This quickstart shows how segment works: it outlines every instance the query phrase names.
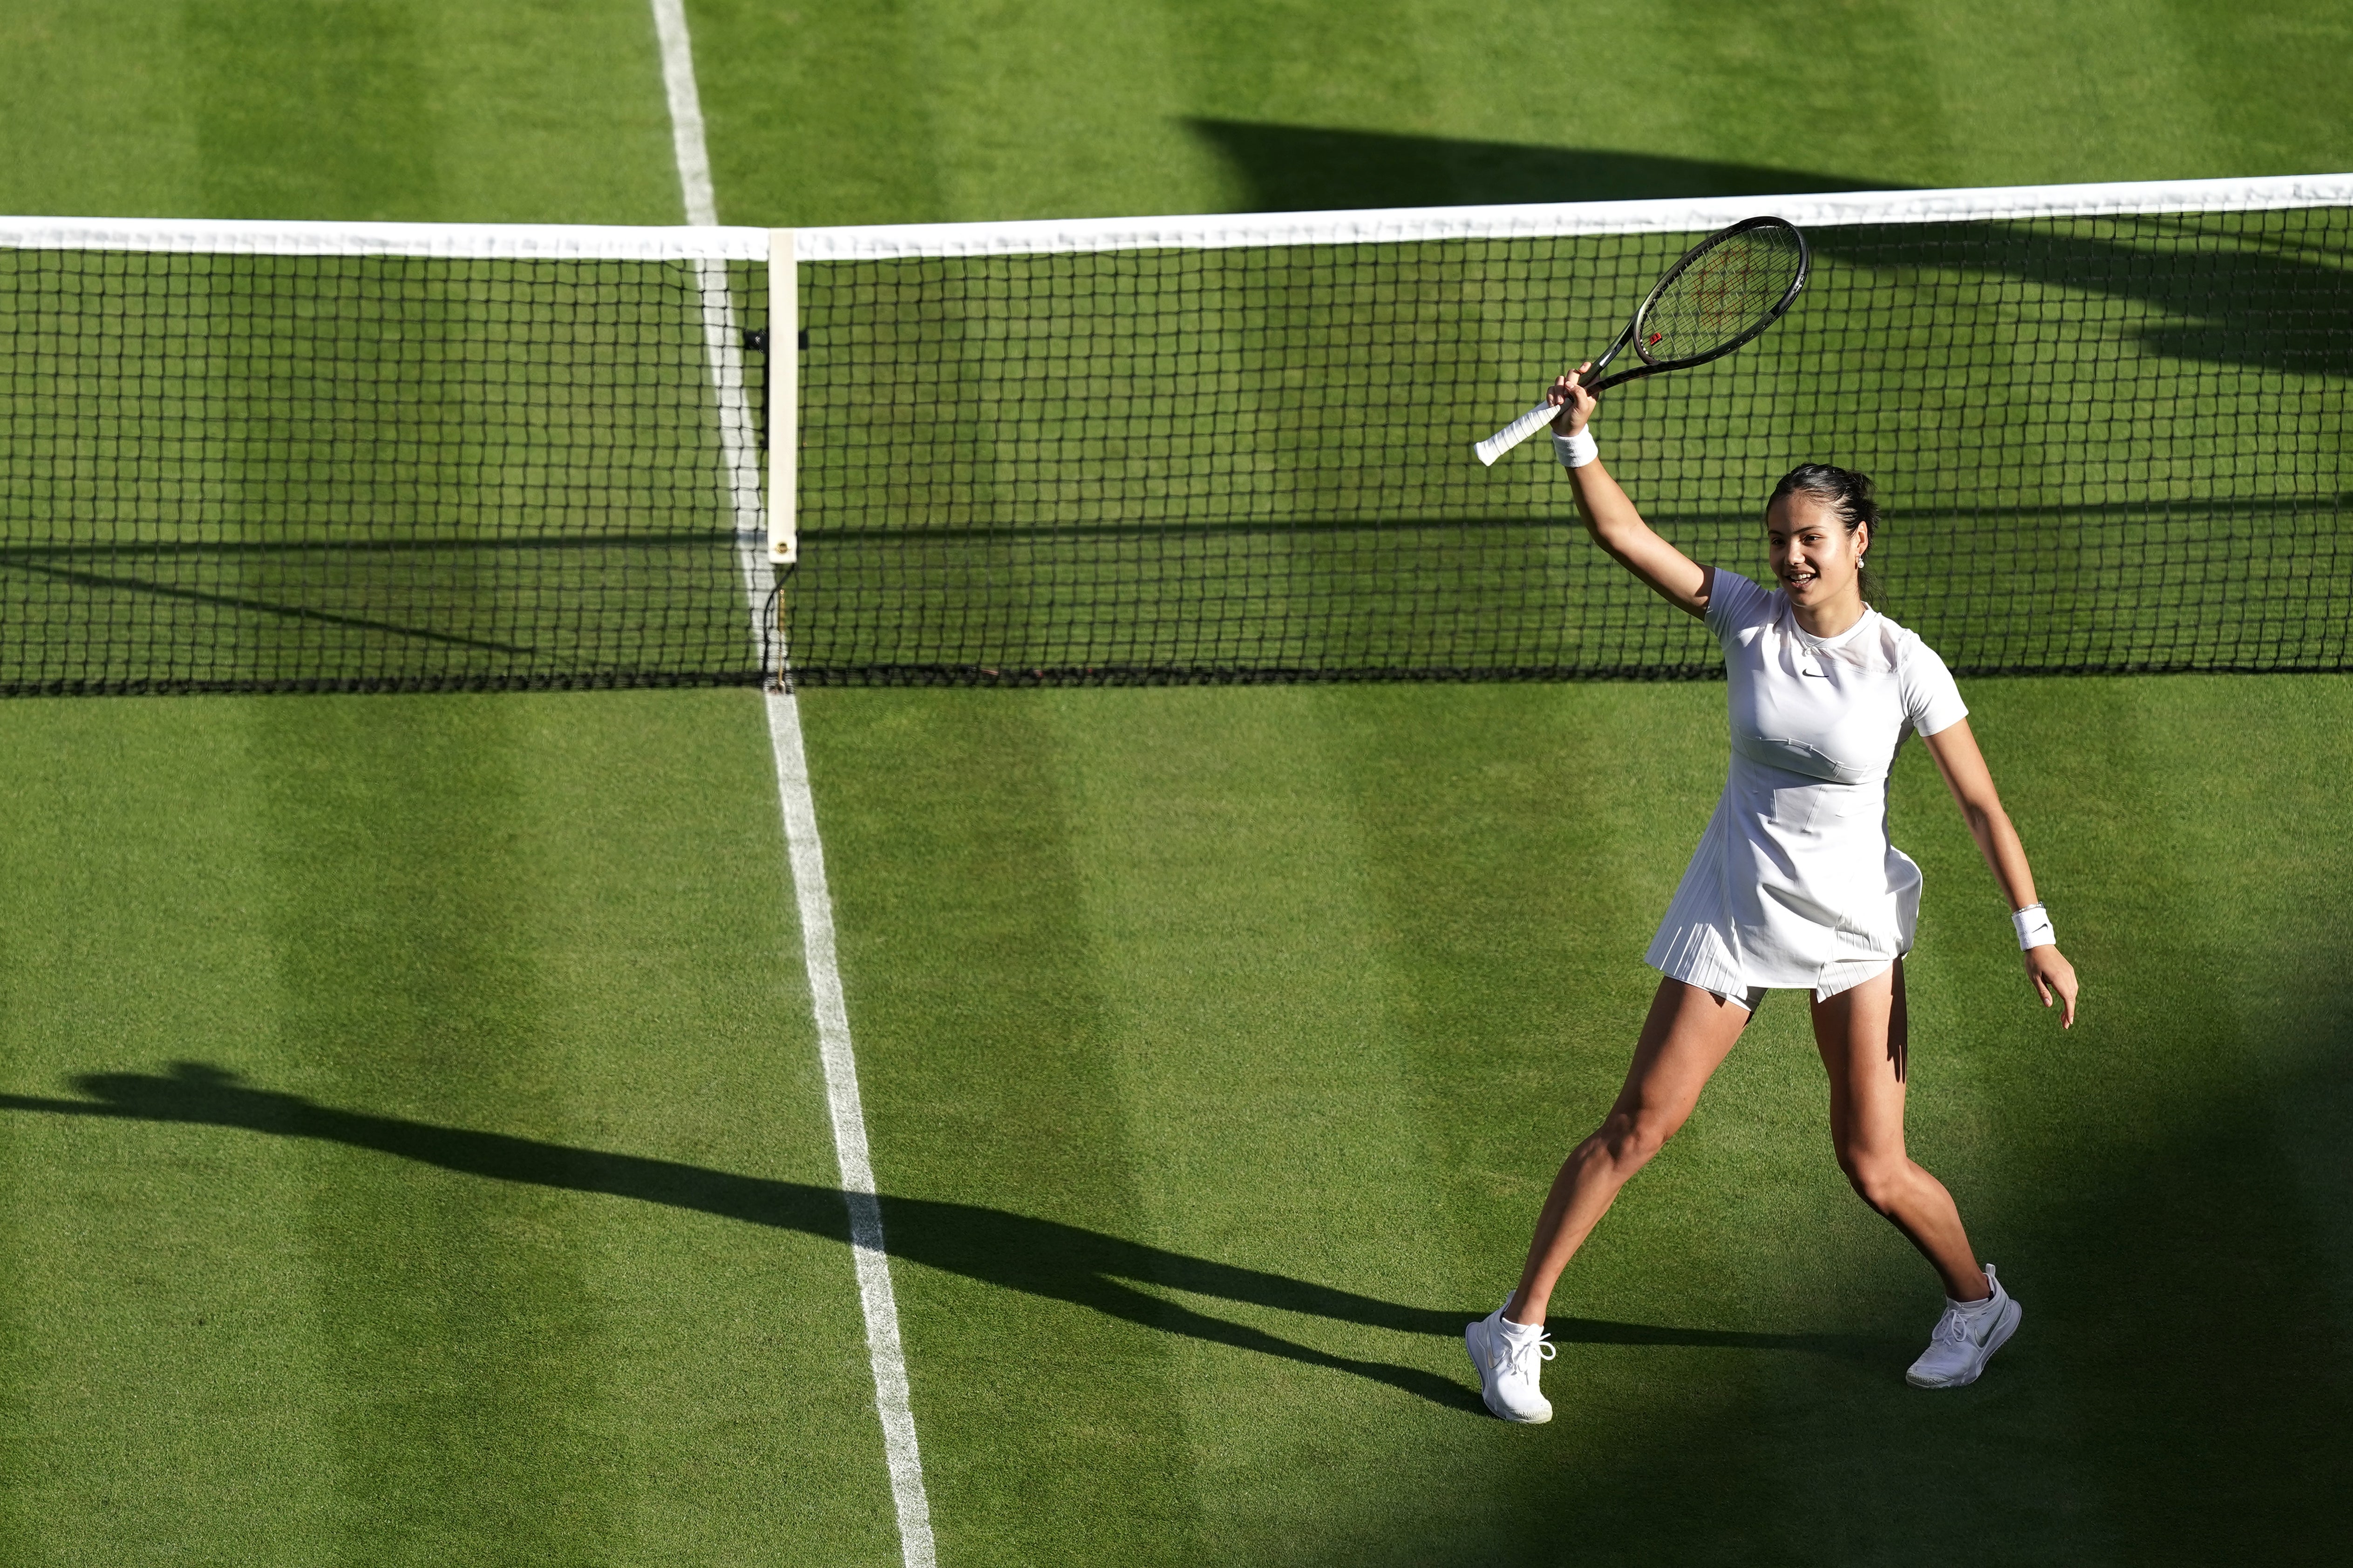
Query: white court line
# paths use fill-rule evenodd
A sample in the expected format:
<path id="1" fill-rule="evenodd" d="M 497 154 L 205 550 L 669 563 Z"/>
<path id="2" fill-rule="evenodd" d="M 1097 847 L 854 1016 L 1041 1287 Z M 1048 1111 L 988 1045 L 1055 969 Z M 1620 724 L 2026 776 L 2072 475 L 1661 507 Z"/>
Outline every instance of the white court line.
<path id="1" fill-rule="evenodd" d="M 892 1279 L 837 956 L 833 919 L 796 698 L 789 691 L 771 690 L 765 707 L 815 1017 L 886 1458 L 906 1568 L 934 1568 L 936 1561 Z M 732 502 L 756 660 L 762 657 L 760 626 L 774 583 L 762 510 L 758 454 L 745 392 L 740 340 L 724 259 L 698 262 L 707 356 L 719 405 L 723 459 Z M 663 60 L 684 202 L 691 225 L 715 226 L 715 205 L 682 0 L 651 0 Z"/>
<path id="2" fill-rule="evenodd" d="M 650 0 L 661 52 L 664 80 L 673 132 L 674 160 L 681 177 L 687 224 L 692 226 L 715 226 L 717 223 L 712 183 L 683 0 Z"/>

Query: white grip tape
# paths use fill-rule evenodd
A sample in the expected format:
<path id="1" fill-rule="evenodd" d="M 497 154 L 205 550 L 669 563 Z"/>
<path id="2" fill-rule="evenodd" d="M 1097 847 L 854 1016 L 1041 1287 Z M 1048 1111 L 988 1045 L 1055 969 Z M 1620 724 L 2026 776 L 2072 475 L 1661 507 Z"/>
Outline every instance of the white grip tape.
<path id="1" fill-rule="evenodd" d="M 2014 912 L 2013 921 L 2021 952 L 2042 945 L 2055 945 L 2055 934 L 2052 923 L 2044 906 L 2039 902 Z"/>
<path id="2" fill-rule="evenodd" d="M 1546 403 L 1533 408 L 1485 440 L 1474 444 L 1474 451 L 1482 464 L 1491 467 L 1503 455 L 1519 445 L 1557 416 L 1559 409 Z"/>
<path id="3" fill-rule="evenodd" d="M 1554 440 L 1556 453 L 1565 467 L 1571 468 L 1580 468 L 1598 460 L 1598 443 L 1588 426 L 1566 436 L 1555 434 Z"/>

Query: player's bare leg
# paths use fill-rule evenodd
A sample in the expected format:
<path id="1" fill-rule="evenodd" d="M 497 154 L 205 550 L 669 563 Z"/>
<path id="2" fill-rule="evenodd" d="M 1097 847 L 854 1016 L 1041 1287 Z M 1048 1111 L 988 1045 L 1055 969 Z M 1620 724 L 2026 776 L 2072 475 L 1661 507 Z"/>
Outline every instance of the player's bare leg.
<path id="1" fill-rule="evenodd" d="M 1749 1019 L 1748 1009 L 1670 977 L 1660 983 L 1620 1093 L 1600 1127 L 1572 1152 L 1557 1174 L 1537 1223 L 1519 1287 L 1504 1312 L 1517 1324 L 1541 1324 L 1552 1291 L 1566 1266 L 1625 1184 L 1687 1120 L 1707 1081 L 1731 1050 Z"/>
<path id="2" fill-rule="evenodd" d="M 1901 962 L 1878 977 L 1812 1005 L 1813 1032 L 1830 1079 L 1831 1136 L 1841 1168 L 1863 1201 L 1892 1222 L 1936 1268 L 1950 1298 L 1967 1302 L 1984 1299 L 1989 1292 L 1951 1195 L 1936 1178 L 1908 1157 L 1904 1128 L 1908 1042 Z"/>
<path id="3" fill-rule="evenodd" d="M 2015 1332 L 2022 1312 L 1989 1268 L 1978 1265 L 1951 1194 L 1934 1176 L 1908 1157 L 1904 1134 L 1908 1038 L 1903 970 L 1899 960 L 1885 974 L 1812 1006 L 1817 1044 L 1830 1078 L 1832 1139 L 1841 1168 L 1862 1200 L 1893 1222 L 1942 1276 L 1947 1301 L 1926 1351 L 1906 1373 L 1907 1381 L 1923 1387 L 1952 1387 L 1976 1381 L 1989 1358 Z"/>

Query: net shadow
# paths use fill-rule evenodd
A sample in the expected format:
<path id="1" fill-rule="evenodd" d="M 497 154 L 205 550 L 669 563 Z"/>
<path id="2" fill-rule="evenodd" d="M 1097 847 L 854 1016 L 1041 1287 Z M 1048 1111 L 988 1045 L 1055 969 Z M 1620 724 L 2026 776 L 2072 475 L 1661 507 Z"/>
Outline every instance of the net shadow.
<path id="1" fill-rule="evenodd" d="M 6 565 L 72 585 L 111 592 L 126 591 L 205 605 L 367 632 L 378 632 L 461 647 L 482 649 L 497 653 L 528 655 L 532 650 L 519 644 L 448 633 L 426 626 L 375 617 L 332 613 L 306 605 L 150 581 L 116 574 L 18 560 L 5 561 Z"/>

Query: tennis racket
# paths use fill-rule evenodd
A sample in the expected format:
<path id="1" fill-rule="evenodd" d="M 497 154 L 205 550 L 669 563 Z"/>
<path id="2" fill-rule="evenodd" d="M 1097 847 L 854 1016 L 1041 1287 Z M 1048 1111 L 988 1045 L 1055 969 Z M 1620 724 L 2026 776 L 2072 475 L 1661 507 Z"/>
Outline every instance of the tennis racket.
<path id="1" fill-rule="evenodd" d="M 1579 384 L 1595 393 L 1639 377 L 1694 366 L 1727 354 L 1759 335 L 1786 311 L 1807 282 L 1810 252 L 1801 232 L 1782 218 L 1760 216 L 1744 220 L 1710 236 L 1682 257 L 1657 283 L 1617 339 L 1593 363 Z M 1556 417 L 1560 409 L 1546 403 L 1527 412 L 1472 448 L 1487 467 Z M 1595 381 L 1630 344 L 1641 363 Z"/>

